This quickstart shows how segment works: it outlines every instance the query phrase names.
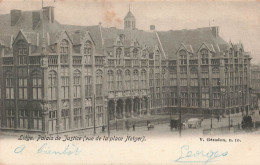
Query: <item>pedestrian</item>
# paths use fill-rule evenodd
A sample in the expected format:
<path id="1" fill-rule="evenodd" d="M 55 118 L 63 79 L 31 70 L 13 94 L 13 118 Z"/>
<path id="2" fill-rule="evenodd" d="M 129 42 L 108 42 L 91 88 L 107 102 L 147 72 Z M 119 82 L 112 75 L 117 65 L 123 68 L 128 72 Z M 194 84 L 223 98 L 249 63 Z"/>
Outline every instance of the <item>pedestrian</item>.
<path id="1" fill-rule="evenodd" d="M 133 124 L 133 131 L 135 131 L 135 124 Z"/>
<path id="2" fill-rule="evenodd" d="M 102 128 L 102 132 L 105 132 L 105 126 L 103 124 Z"/>
<path id="3" fill-rule="evenodd" d="M 149 132 L 150 127 L 150 123 L 149 122 L 147 126 L 148 130 Z"/>

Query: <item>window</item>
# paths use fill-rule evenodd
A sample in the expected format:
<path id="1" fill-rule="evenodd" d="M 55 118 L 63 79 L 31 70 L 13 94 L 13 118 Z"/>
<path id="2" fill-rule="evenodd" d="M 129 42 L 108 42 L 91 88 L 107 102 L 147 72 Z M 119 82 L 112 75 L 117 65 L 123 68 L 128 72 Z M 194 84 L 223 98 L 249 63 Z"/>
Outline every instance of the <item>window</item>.
<path id="1" fill-rule="evenodd" d="M 33 87 L 32 85 L 33 91 L 33 99 L 35 100 L 42 99 L 42 81 L 41 76 L 39 72 L 35 72 L 35 74 L 34 72 L 32 76 L 33 78 Z"/>
<path id="2" fill-rule="evenodd" d="M 146 58 L 148 53 L 146 49 L 145 48 L 142 52 L 142 58 Z"/>
<path id="3" fill-rule="evenodd" d="M 87 98 L 91 96 L 92 90 L 92 77 L 90 76 L 86 76 L 85 79 L 85 98 Z"/>
<path id="4" fill-rule="evenodd" d="M 167 85 L 164 83 L 166 83 L 165 76 L 165 69 L 163 69 L 162 72 L 162 86 L 163 86 Z"/>
<path id="5" fill-rule="evenodd" d="M 146 72 L 147 71 L 143 70 L 141 72 L 141 88 L 144 89 L 146 88 Z"/>
<path id="6" fill-rule="evenodd" d="M 69 129 L 69 109 L 62 109 L 61 112 L 61 118 L 63 125 L 63 130 L 65 130 Z"/>
<path id="7" fill-rule="evenodd" d="M 48 123 L 49 126 L 49 132 L 53 132 L 56 131 L 57 121 L 57 110 L 53 110 L 49 111 L 49 122 L 48 120 L 49 124 Z"/>
<path id="8" fill-rule="evenodd" d="M 81 108 L 74 108 L 74 124 L 75 128 L 80 128 L 81 126 Z"/>
<path id="9" fill-rule="evenodd" d="M 121 48 L 117 48 L 116 51 L 116 63 L 117 65 L 121 65 L 121 62 L 122 50 Z"/>
<path id="10" fill-rule="evenodd" d="M 74 71 L 73 76 L 73 86 L 74 98 L 79 98 L 81 97 L 80 92 L 81 94 L 81 74 L 79 70 L 75 70 L 77 71 Z"/>
<path id="11" fill-rule="evenodd" d="M 96 75 L 96 95 L 98 96 L 102 96 L 102 91 L 103 77 L 103 72 L 101 70 L 97 70 Z"/>
<path id="12" fill-rule="evenodd" d="M 61 99 L 68 99 L 69 97 L 69 77 L 67 77 L 63 76 L 62 78 L 61 76 Z"/>
<path id="13" fill-rule="evenodd" d="M 63 64 L 68 64 L 69 60 L 68 62 L 69 47 L 69 44 L 67 40 L 62 40 L 60 44 L 60 63 Z"/>
<path id="14" fill-rule="evenodd" d="M 117 71 L 116 80 L 116 89 L 118 90 L 122 90 L 122 71 L 120 70 Z"/>
<path id="15" fill-rule="evenodd" d="M 33 129 L 40 130 L 42 130 L 42 115 L 41 110 L 37 109 L 34 109 L 33 112 Z"/>
<path id="16" fill-rule="evenodd" d="M 190 79 L 191 83 L 191 86 L 198 86 L 198 79 L 196 78 L 192 78 Z"/>
<path id="17" fill-rule="evenodd" d="M 138 58 L 138 50 L 139 49 L 135 48 L 133 50 L 133 58 Z"/>
<path id="18" fill-rule="evenodd" d="M 180 50 L 179 54 L 180 56 L 180 64 L 182 65 L 186 65 L 187 63 L 187 54 L 185 50 Z"/>
<path id="19" fill-rule="evenodd" d="M 114 86 L 113 82 L 114 78 L 114 75 L 112 70 L 109 70 L 108 73 L 108 91 L 113 91 L 114 90 Z"/>
<path id="20" fill-rule="evenodd" d="M 133 59 L 134 57 L 133 63 L 135 66 L 138 65 L 138 61 L 139 63 L 138 58 L 138 49 L 136 48 L 134 48 L 133 53 Z"/>
<path id="21" fill-rule="evenodd" d="M 92 45 L 90 41 L 87 41 L 84 45 L 84 63 L 87 64 L 91 64 L 92 50 Z"/>
<path id="22" fill-rule="evenodd" d="M 27 129 L 28 127 L 28 117 L 29 115 L 28 110 L 24 109 L 20 109 L 19 112 L 19 128 L 22 128 Z"/>
<path id="23" fill-rule="evenodd" d="M 55 71 L 51 71 L 49 72 L 48 83 L 48 95 L 49 99 L 56 99 L 57 95 L 57 75 Z"/>
<path id="24" fill-rule="evenodd" d="M 209 59 L 208 54 L 208 50 L 204 49 L 203 48 L 200 52 L 201 56 L 201 63 L 204 64 L 208 64 L 209 62 L 209 61 L 208 57 Z"/>
<path id="25" fill-rule="evenodd" d="M 6 77 L 5 82 L 6 94 L 5 98 L 8 99 L 14 99 L 14 83 L 13 74 L 11 72 L 7 72 L 5 76 Z"/>
<path id="26" fill-rule="evenodd" d="M 19 81 L 18 85 L 19 89 L 19 99 L 27 99 L 27 78 L 19 78 L 18 81 Z"/>
<path id="27" fill-rule="evenodd" d="M 139 82 L 138 84 L 139 79 L 138 75 L 139 77 L 138 72 L 138 70 L 134 70 L 133 75 L 133 85 L 134 85 L 133 89 L 138 89 L 138 86 Z"/>
<path id="28" fill-rule="evenodd" d="M 7 120 L 6 118 L 7 122 L 8 123 L 6 123 L 8 128 L 14 128 L 14 124 L 15 114 L 15 110 L 11 108 L 10 109 L 8 108 L 7 107 L 6 112 Z"/>
<path id="29" fill-rule="evenodd" d="M 125 73 L 125 86 L 126 90 L 131 90 L 131 79 L 130 70 L 126 70 Z"/>
<path id="30" fill-rule="evenodd" d="M 155 75 L 156 82 L 155 82 L 157 87 L 161 86 L 160 85 L 160 75 L 161 74 L 157 73 Z"/>
<path id="31" fill-rule="evenodd" d="M 155 65 L 159 65 L 160 58 L 159 55 L 159 50 L 156 50 L 155 53 Z"/>
<path id="32" fill-rule="evenodd" d="M 203 78 L 201 79 L 202 81 L 202 86 L 208 86 L 209 84 L 209 79 L 207 78 Z"/>
<path id="33" fill-rule="evenodd" d="M 153 69 L 150 69 L 149 74 L 149 85 L 150 87 L 154 86 L 154 74 Z"/>
<path id="34" fill-rule="evenodd" d="M 19 41 L 17 45 L 18 49 L 18 64 L 21 65 L 25 65 L 27 64 L 28 52 L 28 48 L 26 42 L 22 41 Z"/>
<path id="35" fill-rule="evenodd" d="M 185 78 L 181 78 L 180 81 L 180 86 L 187 86 L 188 84 L 187 83 L 187 79 Z"/>

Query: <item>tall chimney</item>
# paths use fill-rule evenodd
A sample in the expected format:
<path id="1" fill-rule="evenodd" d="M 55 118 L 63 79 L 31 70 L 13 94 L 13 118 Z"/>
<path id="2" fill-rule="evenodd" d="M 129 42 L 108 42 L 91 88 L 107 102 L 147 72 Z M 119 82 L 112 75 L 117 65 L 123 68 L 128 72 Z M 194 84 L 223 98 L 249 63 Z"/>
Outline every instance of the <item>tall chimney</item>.
<path id="1" fill-rule="evenodd" d="M 213 36 L 218 37 L 219 35 L 219 29 L 218 28 L 220 27 L 216 26 L 214 27 L 210 27 L 211 29 L 211 33 L 212 31 Z"/>
<path id="2" fill-rule="evenodd" d="M 54 23 L 55 18 L 54 11 L 54 7 L 53 6 L 49 6 L 47 7 L 43 7 L 43 14 L 48 18 L 49 22 L 50 23 Z"/>
<path id="3" fill-rule="evenodd" d="M 32 12 L 32 18 L 33 28 L 34 30 L 39 23 L 40 21 L 40 12 L 36 11 L 34 12 Z"/>
<path id="4" fill-rule="evenodd" d="M 21 10 L 17 10 L 15 9 L 10 11 L 12 12 L 10 13 L 11 17 L 11 26 L 15 26 L 18 21 L 21 17 L 22 11 Z"/>

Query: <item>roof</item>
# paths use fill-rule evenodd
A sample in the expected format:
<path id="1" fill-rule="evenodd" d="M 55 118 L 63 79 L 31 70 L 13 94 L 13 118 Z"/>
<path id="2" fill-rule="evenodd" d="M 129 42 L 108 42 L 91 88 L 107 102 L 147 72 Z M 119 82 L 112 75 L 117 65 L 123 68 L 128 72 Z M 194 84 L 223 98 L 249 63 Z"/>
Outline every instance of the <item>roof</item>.
<path id="1" fill-rule="evenodd" d="M 135 20 L 135 18 L 131 11 L 129 9 L 129 11 L 125 17 L 124 19 L 130 18 L 134 18 Z"/>
<path id="2" fill-rule="evenodd" d="M 166 31 L 161 31 L 157 32 L 158 34 L 164 50 L 169 59 L 176 59 L 176 53 L 182 43 L 185 45 L 189 45 L 191 46 L 186 46 L 186 48 L 191 47 L 188 49 L 192 49 L 195 54 L 199 49 L 203 43 L 211 50 L 209 51 L 216 51 L 216 53 L 219 53 L 219 50 L 217 44 L 224 45 L 228 44 L 223 39 L 219 37 L 215 37 L 212 33 L 210 28 L 206 26 L 206 28 L 193 29 L 189 30 L 178 30 L 172 31 L 174 30 Z"/>

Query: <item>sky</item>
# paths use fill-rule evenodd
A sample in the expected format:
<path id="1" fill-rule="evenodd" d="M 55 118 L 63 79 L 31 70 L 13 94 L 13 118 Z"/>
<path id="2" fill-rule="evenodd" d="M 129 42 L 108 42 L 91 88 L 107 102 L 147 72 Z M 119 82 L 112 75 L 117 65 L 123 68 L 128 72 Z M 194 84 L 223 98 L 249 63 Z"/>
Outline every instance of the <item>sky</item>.
<path id="1" fill-rule="evenodd" d="M 155 25 L 157 31 L 184 29 L 194 29 L 202 27 L 215 26 L 219 26 L 219 32 L 221 37 L 227 41 L 231 41 L 234 43 L 242 42 L 244 46 L 245 51 L 251 52 L 252 60 L 252 64 L 260 64 L 260 0 L 239 1 L 239 0 L 226 1 L 222 0 L 218 1 L 214 0 L 206 0 L 202 1 L 194 0 L 179 0 L 175 1 L 155 0 L 141 0 L 143 1 L 132 0 L 66 0 L 44 0 L 44 6 L 49 6 L 51 5 L 55 7 L 55 16 L 56 20 L 63 24 L 83 25 L 85 26 L 96 25 L 101 22 L 104 27 L 112 27 L 123 28 L 123 20 L 129 9 L 129 3 L 131 7 L 131 11 L 134 15 L 136 19 L 136 25 L 139 30 L 149 30 L 149 25 Z M 9 13 L 11 9 L 32 10 L 39 10 L 42 5 L 42 0 L 0 0 L 0 14 L 4 14 Z"/>

